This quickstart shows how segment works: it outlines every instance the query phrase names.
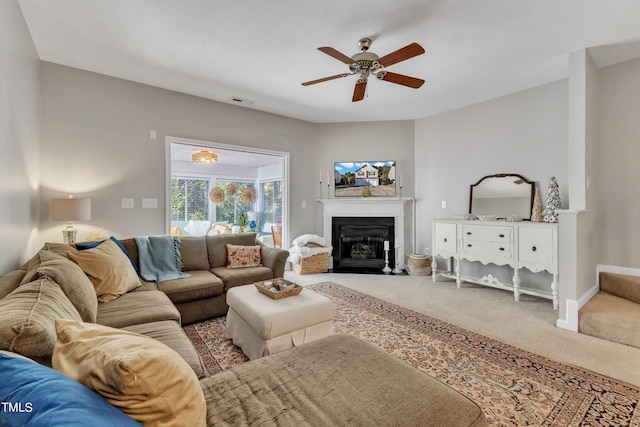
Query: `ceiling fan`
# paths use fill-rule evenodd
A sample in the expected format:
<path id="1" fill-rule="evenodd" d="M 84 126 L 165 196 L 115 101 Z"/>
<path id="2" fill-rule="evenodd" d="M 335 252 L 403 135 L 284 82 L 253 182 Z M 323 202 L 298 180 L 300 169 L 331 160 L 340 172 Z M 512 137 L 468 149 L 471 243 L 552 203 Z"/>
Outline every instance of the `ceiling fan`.
<path id="1" fill-rule="evenodd" d="M 339 78 L 346 77 L 353 75 L 359 75 L 358 80 L 355 85 L 352 102 L 361 101 L 364 97 L 368 78 L 372 75 L 381 80 L 397 84 L 416 89 L 421 87 L 424 83 L 424 80 L 408 76 L 387 71 L 386 67 L 425 53 L 425 50 L 417 43 L 412 43 L 404 47 L 382 57 L 368 51 L 371 44 L 372 40 L 368 38 L 363 38 L 358 42 L 361 52 L 349 57 L 330 47 L 319 47 L 318 50 L 348 65 L 351 73 L 344 73 L 302 83 L 303 87 Z"/>

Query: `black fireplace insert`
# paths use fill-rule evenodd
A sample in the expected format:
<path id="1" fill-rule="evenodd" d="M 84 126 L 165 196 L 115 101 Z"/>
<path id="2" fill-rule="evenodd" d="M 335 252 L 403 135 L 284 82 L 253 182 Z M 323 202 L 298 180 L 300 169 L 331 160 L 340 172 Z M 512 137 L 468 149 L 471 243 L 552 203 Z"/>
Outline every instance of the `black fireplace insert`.
<path id="1" fill-rule="evenodd" d="M 395 265 L 395 242 L 394 225 L 395 221 L 393 217 L 333 217 L 332 222 L 333 272 L 374 273 L 382 273 L 385 266 L 385 254 L 384 250 L 386 241 L 389 249 L 388 258 L 389 268 L 393 269 Z"/>

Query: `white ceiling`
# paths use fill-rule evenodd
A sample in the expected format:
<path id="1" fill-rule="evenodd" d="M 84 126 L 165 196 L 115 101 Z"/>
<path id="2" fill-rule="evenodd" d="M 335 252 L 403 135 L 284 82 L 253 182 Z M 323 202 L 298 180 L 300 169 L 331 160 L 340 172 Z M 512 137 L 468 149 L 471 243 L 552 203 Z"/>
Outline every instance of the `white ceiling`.
<path id="1" fill-rule="evenodd" d="M 568 74 L 568 54 L 584 48 L 599 47 L 591 52 L 600 66 L 640 57 L 640 0 L 322 0 L 313 2 L 300 0 L 18 0 L 42 60 L 96 72 L 232 104 L 232 96 L 256 101 L 245 107 L 313 122 L 334 122 L 395 120 L 420 118 L 565 78 Z M 389 67 L 390 71 L 424 79 L 427 83 L 417 90 L 370 78 L 367 95 L 362 102 L 351 103 L 356 75 L 306 87 L 299 83 L 349 71 L 348 66 L 316 49 L 328 45 L 349 56 L 359 52 L 357 42 L 365 36 L 374 39 L 370 51 L 382 56 L 415 41 L 423 46 L 427 53 Z"/>
<path id="2" fill-rule="evenodd" d="M 192 155 L 200 151 L 205 150 L 214 151 L 218 156 L 218 161 L 214 164 L 218 167 L 222 165 L 229 166 L 240 166 L 244 168 L 258 168 L 275 164 L 283 164 L 284 161 L 282 156 L 241 150 L 226 149 L 222 148 L 178 143 L 173 143 L 171 146 L 171 160 L 193 164 Z"/>

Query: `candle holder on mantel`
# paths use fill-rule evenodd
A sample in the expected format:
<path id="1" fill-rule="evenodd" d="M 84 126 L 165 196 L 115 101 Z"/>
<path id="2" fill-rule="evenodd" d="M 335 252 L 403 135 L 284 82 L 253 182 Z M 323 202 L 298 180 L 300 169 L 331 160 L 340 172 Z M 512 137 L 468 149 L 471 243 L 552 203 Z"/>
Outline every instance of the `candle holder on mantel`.
<path id="1" fill-rule="evenodd" d="M 389 243 L 388 241 L 384 241 L 384 250 L 385 266 L 382 270 L 384 274 L 389 275 L 392 271 L 392 270 L 389 266 Z"/>

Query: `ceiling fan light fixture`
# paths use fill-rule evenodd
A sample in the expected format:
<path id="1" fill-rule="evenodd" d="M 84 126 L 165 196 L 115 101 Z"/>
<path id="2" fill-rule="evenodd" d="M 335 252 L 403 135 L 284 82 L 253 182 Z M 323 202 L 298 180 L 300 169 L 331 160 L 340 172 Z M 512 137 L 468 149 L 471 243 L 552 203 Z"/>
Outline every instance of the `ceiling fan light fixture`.
<path id="1" fill-rule="evenodd" d="M 192 161 L 198 163 L 209 164 L 214 163 L 218 161 L 218 156 L 215 152 L 207 150 L 203 150 L 193 154 L 192 157 Z"/>

